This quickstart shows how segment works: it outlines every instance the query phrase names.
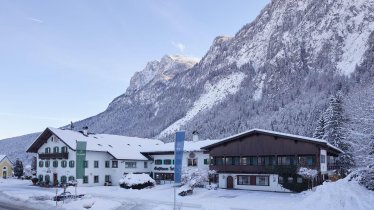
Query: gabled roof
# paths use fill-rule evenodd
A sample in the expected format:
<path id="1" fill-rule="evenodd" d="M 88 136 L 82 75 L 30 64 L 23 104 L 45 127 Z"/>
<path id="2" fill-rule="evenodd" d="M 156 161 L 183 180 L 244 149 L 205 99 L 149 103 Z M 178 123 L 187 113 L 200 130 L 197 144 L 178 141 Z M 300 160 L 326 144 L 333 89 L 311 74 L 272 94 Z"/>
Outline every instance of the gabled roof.
<path id="1" fill-rule="evenodd" d="M 260 129 L 255 128 L 250 130 L 249 130 L 235 135 L 224 138 L 215 143 L 202 147 L 202 149 L 209 149 L 218 146 L 227 142 L 233 141 L 241 138 L 247 136 L 258 134 L 268 135 L 282 138 L 291 139 L 300 141 L 309 142 L 326 146 L 327 147 L 338 152 L 339 153 L 344 153 L 342 150 L 332 145 L 325 140 L 321 139 L 312 138 L 303 136 L 284 133 L 279 132 Z"/>
<path id="2" fill-rule="evenodd" d="M 182 149 L 186 152 L 190 152 L 203 151 L 201 148 L 218 142 L 220 140 L 202 140 L 198 141 L 184 141 L 184 149 Z M 168 142 L 170 143 L 161 144 L 154 147 L 149 150 L 143 150 L 142 153 L 147 154 L 167 153 L 174 153 L 175 146 L 174 142 Z"/>
<path id="3" fill-rule="evenodd" d="M 124 136 L 104 134 L 90 134 L 86 136 L 79 132 L 70 130 L 65 130 L 56 128 L 48 127 L 37 138 L 26 151 L 36 153 L 41 146 L 47 141 L 49 137 L 53 134 L 55 135 L 71 149 L 75 151 L 76 149 L 76 141 L 82 141 L 87 142 L 87 151 L 94 151 L 107 152 L 117 159 L 140 160 L 147 160 L 147 158 L 139 152 L 145 149 L 149 149 L 160 144 L 164 144 L 162 141 L 158 140 Z"/>
<path id="4" fill-rule="evenodd" d="M 6 155 L 0 155 L 0 162 L 1 162 L 5 159 L 11 164 L 13 164 Z"/>

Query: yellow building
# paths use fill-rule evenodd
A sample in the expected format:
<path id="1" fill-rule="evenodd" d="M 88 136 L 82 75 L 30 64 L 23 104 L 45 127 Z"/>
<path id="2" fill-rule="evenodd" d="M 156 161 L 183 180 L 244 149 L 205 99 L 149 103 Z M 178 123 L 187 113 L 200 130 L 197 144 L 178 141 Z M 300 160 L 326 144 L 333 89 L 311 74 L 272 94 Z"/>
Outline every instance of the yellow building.
<path id="1" fill-rule="evenodd" d="M 5 178 L 3 179 L 7 178 L 12 177 L 13 173 L 12 163 L 11 162 L 6 155 L 0 155 L 0 170 L 1 174 L 0 178 Z"/>

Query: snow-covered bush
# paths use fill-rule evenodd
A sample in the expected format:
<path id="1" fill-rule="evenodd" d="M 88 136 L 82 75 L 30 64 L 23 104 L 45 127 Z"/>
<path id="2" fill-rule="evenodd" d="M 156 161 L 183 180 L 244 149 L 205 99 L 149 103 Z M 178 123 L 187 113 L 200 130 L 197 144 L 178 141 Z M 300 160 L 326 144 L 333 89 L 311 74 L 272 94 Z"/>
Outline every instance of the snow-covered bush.
<path id="1" fill-rule="evenodd" d="M 192 194 L 193 190 L 191 186 L 187 185 L 182 185 L 179 189 L 178 187 L 177 194 L 179 194 L 177 195 L 184 196 Z"/>
<path id="2" fill-rule="evenodd" d="M 308 184 L 310 189 L 313 188 L 313 182 L 316 177 L 317 177 L 318 173 L 318 171 L 314 169 L 304 168 L 306 167 L 300 167 L 297 172 L 297 174 L 301 176 L 303 178 L 307 180 L 308 180 Z"/>
<path id="3" fill-rule="evenodd" d="M 130 173 L 126 175 L 121 179 L 119 181 L 120 187 L 122 187 L 128 189 L 143 189 L 147 187 L 151 187 L 155 185 L 155 180 L 154 180 L 147 174 L 136 174 Z"/>
<path id="4" fill-rule="evenodd" d="M 365 168 L 356 169 L 351 175 L 350 180 L 350 181 L 353 179 L 357 181 L 362 185 L 368 189 L 370 190 L 374 190 L 374 164 L 373 166 L 369 166 Z"/>
<path id="5" fill-rule="evenodd" d="M 202 169 L 190 167 L 185 167 L 187 168 L 183 168 L 182 173 L 181 182 L 183 185 L 187 185 L 191 187 L 192 189 L 195 187 L 200 186 L 204 186 L 205 183 L 209 181 L 209 176 L 210 172 L 211 171 Z"/>

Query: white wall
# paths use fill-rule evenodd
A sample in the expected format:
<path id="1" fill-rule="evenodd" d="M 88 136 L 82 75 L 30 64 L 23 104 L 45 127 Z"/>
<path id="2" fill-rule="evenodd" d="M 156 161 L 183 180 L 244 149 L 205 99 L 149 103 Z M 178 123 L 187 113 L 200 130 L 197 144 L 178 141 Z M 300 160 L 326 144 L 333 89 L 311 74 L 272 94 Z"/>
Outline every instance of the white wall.
<path id="1" fill-rule="evenodd" d="M 62 159 L 56 159 L 58 162 L 58 167 L 56 168 L 53 167 L 53 159 L 49 159 L 50 165 L 49 169 L 45 167 L 45 162 L 49 160 L 46 159 L 42 160 L 37 155 L 37 177 L 39 177 L 39 175 L 43 175 L 43 182 L 46 174 L 50 176 L 50 180 L 53 181 L 53 174 L 57 172 L 58 178 L 59 183 L 61 179 L 61 176 L 65 175 L 68 179 L 69 176 L 74 176 L 75 179 L 76 177 L 76 164 L 75 160 L 76 156 L 76 153 L 68 147 L 68 159 L 63 159 L 67 161 L 67 167 L 62 169 L 61 164 Z M 50 147 L 51 149 L 51 153 L 53 153 L 53 147 L 58 146 L 59 148 L 59 152 L 61 152 L 61 147 L 66 146 L 68 146 L 59 140 L 57 141 L 52 142 L 52 136 L 54 136 L 55 141 L 57 138 L 56 136 L 52 135 L 47 141 L 48 142 L 44 144 L 39 148 L 38 153 L 39 154 L 45 153 L 45 149 L 46 147 Z M 72 160 L 75 162 L 74 166 L 74 168 L 70 168 L 69 165 L 69 161 Z M 43 161 L 43 167 L 39 168 L 39 161 Z"/>
<path id="2" fill-rule="evenodd" d="M 219 176 L 219 188 L 227 188 L 227 177 L 232 175 L 233 179 L 233 188 L 236 189 L 254 190 L 263 191 L 283 192 L 290 192 L 290 191 L 284 188 L 279 184 L 278 183 L 278 175 L 276 174 L 242 174 L 224 173 L 220 173 Z M 269 186 L 245 185 L 238 185 L 237 182 L 237 176 L 239 175 L 250 175 L 269 176 Z"/>

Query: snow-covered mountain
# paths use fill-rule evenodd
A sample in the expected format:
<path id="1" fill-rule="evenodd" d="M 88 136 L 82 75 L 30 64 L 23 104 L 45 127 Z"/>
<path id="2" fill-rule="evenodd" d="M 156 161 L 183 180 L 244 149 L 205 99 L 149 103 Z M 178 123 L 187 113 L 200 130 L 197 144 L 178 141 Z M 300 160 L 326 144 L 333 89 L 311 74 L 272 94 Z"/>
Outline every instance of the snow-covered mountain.
<path id="1" fill-rule="evenodd" d="M 168 141 L 174 138 L 173 133 L 179 129 L 187 130 L 189 135 L 194 130 L 198 130 L 202 138 L 218 138 L 241 132 L 254 127 L 311 136 L 316 126 L 317 120 L 325 108 L 329 96 L 338 90 L 349 96 L 361 90 L 367 90 L 369 85 L 374 82 L 374 2 L 370 0 L 274 0 L 265 7 L 254 21 L 246 25 L 232 37 L 218 36 L 201 60 L 179 56 L 165 56 L 159 61 L 149 62 L 143 70 L 134 75 L 126 92 L 112 101 L 105 111 L 97 115 L 75 123 L 77 129 L 87 125 L 92 132 L 116 134 L 143 137 L 156 137 Z"/>

